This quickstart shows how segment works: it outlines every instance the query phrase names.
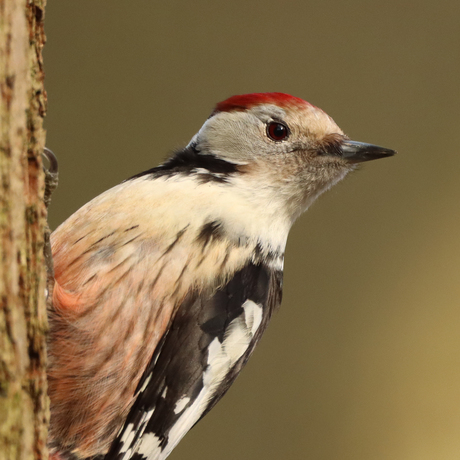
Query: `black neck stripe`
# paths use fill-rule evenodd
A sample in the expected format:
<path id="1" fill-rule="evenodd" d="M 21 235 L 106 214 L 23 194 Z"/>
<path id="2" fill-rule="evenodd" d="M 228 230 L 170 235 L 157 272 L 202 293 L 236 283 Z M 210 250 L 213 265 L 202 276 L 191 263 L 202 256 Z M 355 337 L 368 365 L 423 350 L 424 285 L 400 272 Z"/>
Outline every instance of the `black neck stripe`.
<path id="1" fill-rule="evenodd" d="M 133 176 L 129 180 L 150 175 L 153 179 L 166 176 L 173 176 L 178 174 L 187 175 L 195 174 L 198 169 L 204 170 L 208 171 L 210 175 L 217 174 L 224 177 L 232 175 L 238 172 L 238 165 L 219 158 L 212 154 L 201 154 L 193 145 L 177 152 L 164 163 L 161 165 Z"/>

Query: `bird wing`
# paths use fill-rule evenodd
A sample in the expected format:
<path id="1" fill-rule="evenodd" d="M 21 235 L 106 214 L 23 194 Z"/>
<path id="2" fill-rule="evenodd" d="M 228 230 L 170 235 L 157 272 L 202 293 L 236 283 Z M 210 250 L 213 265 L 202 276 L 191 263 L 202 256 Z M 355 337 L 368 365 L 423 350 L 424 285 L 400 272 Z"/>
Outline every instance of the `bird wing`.
<path id="1" fill-rule="evenodd" d="M 168 233 L 155 221 L 150 207 L 133 199 L 133 195 L 141 198 L 152 193 L 153 181 L 139 180 L 123 184 L 103 194 L 79 210 L 52 234 L 52 248 L 55 270 L 55 284 L 50 319 L 49 359 L 48 378 L 51 403 L 50 444 L 60 451 L 73 452 L 83 458 L 106 452 L 133 404 L 136 387 L 169 323 L 175 307 L 184 295 L 179 278 L 188 259 L 187 251 L 180 243 L 187 225 L 179 221 L 176 232 L 171 224 Z"/>
<path id="2" fill-rule="evenodd" d="M 201 292 L 189 292 L 164 335 L 138 385 L 136 399 L 122 428 L 104 460 L 164 460 L 195 423 L 209 411 L 225 393 L 237 376 L 248 359 L 267 325 L 272 313 L 281 301 L 282 272 L 274 269 L 263 263 L 250 262 L 238 271 L 221 287 L 208 294 Z"/>

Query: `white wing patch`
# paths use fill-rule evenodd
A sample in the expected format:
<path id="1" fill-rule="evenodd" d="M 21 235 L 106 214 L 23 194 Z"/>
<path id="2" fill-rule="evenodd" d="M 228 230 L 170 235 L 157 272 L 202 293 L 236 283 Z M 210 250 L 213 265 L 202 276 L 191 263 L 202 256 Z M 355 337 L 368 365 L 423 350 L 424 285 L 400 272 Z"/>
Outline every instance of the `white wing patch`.
<path id="1" fill-rule="evenodd" d="M 153 434 L 149 433 L 139 439 L 135 452 L 143 455 L 150 460 L 164 460 L 171 452 L 183 437 L 198 420 L 207 407 L 210 400 L 219 386 L 232 368 L 247 350 L 262 321 L 263 310 L 262 306 L 250 300 L 246 300 L 243 306 L 243 313 L 232 321 L 226 330 L 222 343 L 217 337 L 209 344 L 207 366 L 203 375 L 203 388 L 190 406 L 183 410 L 190 401 L 188 397 L 181 398 L 176 404 L 174 412 L 177 414 L 184 411 L 169 432 L 167 446 L 161 451 L 158 437 Z"/>
<path id="2" fill-rule="evenodd" d="M 142 438 L 147 424 L 154 412 L 155 408 L 152 409 L 144 413 L 141 420 L 139 424 L 135 427 L 133 423 L 129 423 L 120 441 L 123 442 L 120 452 L 122 455 L 121 460 L 129 460 L 135 452 L 135 447 L 129 447 L 131 444 L 136 434 L 139 432 L 139 438 Z M 151 434 L 148 434 L 143 438 L 151 436 Z M 151 441 L 151 446 L 155 445 Z M 159 446 L 159 441 L 157 437 L 158 444 Z M 154 451 L 152 450 L 150 454 Z M 151 448 L 154 449 L 154 447 Z"/>
<path id="3" fill-rule="evenodd" d="M 135 431 L 133 431 L 134 425 L 135 424 L 130 423 L 126 428 L 121 439 L 121 441 L 123 444 L 122 449 L 121 447 L 121 452 L 124 453 L 126 452 L 128 447 L 131 443 L 133 440 L 135 435 Z M 126 449 L 123 448 L 126 446 Z"/>
<path id="4" fill-rule="evenodd" d="M 140 392 L 144 392 L 147 387 L 152 377 L 151 373 L 145 380 L 140 390 L 138 391 Z"/>
<path id="5" fill-rule="evenodd" d="M 135 452 L 146 457 L 146 459 L 153 460 L 164 458 L 161 454 L 160 440 L 155 434 L 151 433 L 146 433 L 142 438 L 141 442 Z"/>
<path id="6" fill-rule="evenodd" d="M 250 330 L 253 336 L 256 332 L 262 320 L 263 311 L 262 306 L 257 304 L 251 300 L 247 300 L 243 305 L 245 320 L 247 326 Z"/>
<path id="7" fill-rule="evenodd" d="M 187 404 L 189 403 L 190 399 L 191 398 L 187 397 L 184 396 L 176 403 L 174 411 L 175 414 L 178 414 L 183 411 Z"/>

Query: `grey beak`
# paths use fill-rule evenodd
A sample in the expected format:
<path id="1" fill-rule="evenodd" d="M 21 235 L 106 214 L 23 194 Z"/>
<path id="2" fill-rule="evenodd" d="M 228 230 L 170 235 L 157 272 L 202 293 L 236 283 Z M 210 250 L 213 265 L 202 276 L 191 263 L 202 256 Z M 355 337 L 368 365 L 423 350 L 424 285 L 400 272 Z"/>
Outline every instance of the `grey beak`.
<path id="1" fill-rule="evenodd" d="M 359 142 L 347 140 L 341 144 L 341 154 L 344 159 L 351 163 L 359 163 L 363 162 L 392 156 L 397 153 L 396 151 L 375 145 Z"/>

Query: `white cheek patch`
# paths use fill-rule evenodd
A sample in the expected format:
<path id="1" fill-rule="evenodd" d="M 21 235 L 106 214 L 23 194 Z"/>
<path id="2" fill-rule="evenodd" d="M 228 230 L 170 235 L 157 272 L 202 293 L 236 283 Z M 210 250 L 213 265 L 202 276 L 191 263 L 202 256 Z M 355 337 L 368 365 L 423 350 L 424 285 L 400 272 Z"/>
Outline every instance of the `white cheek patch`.
<path id="1" fill-rule="evenodd" d="M 247 351 L 262 321 L 263 315 L 263 307 L 248 299 L 243 305 L 243 313 L 231 322 L 225 332 L 222 343 L 217 337 L 213 339 L 208 348 L 207 364 L 203 376 L 203 387 L 191 405 L 185 409 L 191 398 L 183 397 L 177 402 L 174 410 L 176 414 L 183 412 L 168 434 L 168 441 L 163 451 L 161 451 L 158 438 L 152 434 L 148 434 L 140 439 L 140 445 L 135 451 L 152 459 L 164 460 L 184 436 L 200 418 L 220 385 L 236 363 Z"/>

